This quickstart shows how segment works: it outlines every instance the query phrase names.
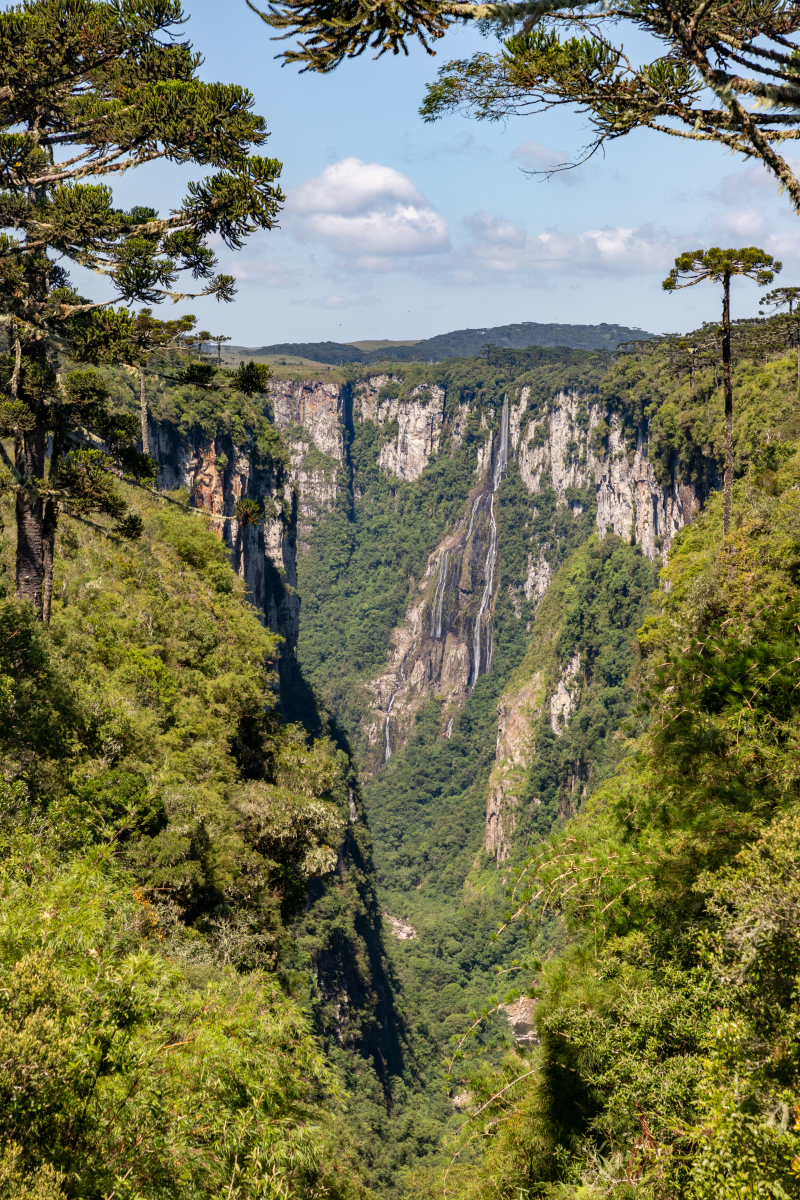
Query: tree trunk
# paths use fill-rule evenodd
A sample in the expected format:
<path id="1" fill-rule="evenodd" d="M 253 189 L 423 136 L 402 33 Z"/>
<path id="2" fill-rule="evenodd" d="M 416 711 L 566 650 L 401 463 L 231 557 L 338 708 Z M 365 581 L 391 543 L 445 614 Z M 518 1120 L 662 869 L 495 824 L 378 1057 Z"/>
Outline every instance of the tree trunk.
<path id="1" fill-rule="evenodd" d="M 41 499 L 34 500 L 24 486 L 18 489 L 15 502 L 17 536 L 16 559 L 16 599 L 31 601 L 38 619 L 42 614 L 43 555 L 42 547 L 43 503 Z M 37 425 L 32 431 L 15 433 L 14 445 L 15 467 L 24 483 L 34 480 L 42 480 L 44 472 L 46 435 L 43 422 L 37 421 Z M 19 332 L 15 329 L 15 364 L 11 381 L 11 398 L 17 400 L 22 364 L 22 348 Z M 43 348 L 33 344 L 38 357 L 44 357 Z"/>
<path id="2" fill-rule="evenodd" d="M 730 300 L 730 276 L 726 275 L 723 282 L 724 289 L 723 298 L 723 336 L 722 340 L 723 378 L 725 406 L 725 465 L 723 507 L 723 529 L 725 536 L 729 532 L 731 520 L 733 477 L 733 399 L 731 369 Z"/>
<path id="3" fill-rule="evenodd" d="M 40 498 L 34 501 L 24 488 L 19 488 L 16 498 L 17 547 L 16 552 L 16 597 L 20 600 L 28 600 L 33 604 L 37 617 L 42 617 L 42 593 L 44 572 L 43 555 L 43 502 Z M 29 433 L 17 435 L 15 439 L 15 465 L 23 479 L 41 479 L 43 475 L 45 434 L 43 429 L 35 429 Z"/>
<path id="4" fill-rule="evenodd" d="M 45 624 L 49 624 L 51 616 L 53 585 L 53 572 L 54 546 L 57 523 L 57 513 L 56 502 L 52 499 L 48 499 L 44 505 L 44 512 L 42 542 L 43 556 L 42 619 Z"/>
<path id="5" fill-rule="evenodd" d="M 142 450 L 144 454 L 150 455 L 149 427 L 146 386 L 145 367 L 144 360 L 139 364 L 140 386 L 141 431 L 142 439 Z"/>
<path id="6" fill-rule="evenodd" d="M 44 504 L 43 530 L 42 534 L 43 550 L 43 570 L 42 615 L 44 623 L 49 624 L 51 616 L 53 585 L 54 547 L 58 518 L 58 500 L 54 497 L 49 497 Z M 63 430 L 57 429 L 53 436 L 48 477 L 48 486 L 53 487 L 56 482 L 58 466 L 64 447 Z"/>

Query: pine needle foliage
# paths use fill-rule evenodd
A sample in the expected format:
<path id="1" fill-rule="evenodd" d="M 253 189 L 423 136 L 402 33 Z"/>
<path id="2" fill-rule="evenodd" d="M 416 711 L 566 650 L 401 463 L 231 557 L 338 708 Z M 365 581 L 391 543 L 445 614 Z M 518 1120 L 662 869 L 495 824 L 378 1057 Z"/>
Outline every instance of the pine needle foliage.
<path id="1" fill-rule="evenodd" d="M 0 318 L 8 333 L 10 364 L 5 380 L 4 433 L 14 437 L 13 460 L 0 448 L 16 494 L 18 539 L 16 591 L 47 622 L 51 598 L 53 537 L 66 489 L 58 487 L 61 456 L 104 432 L 88 410 L 65 422 L 63 366 L 52 352 L 53 338 L 69 346 L 72 321 L 104 307 L 77 295 L 61 262 L 73 262 L 110 279 L 116 299 L 150 305 L 184 296 L 174 286 L 183 271 L 202 284 L 200 293 L 229 301 L 234 293 L 233 278 L 216 272 L 217 260 L 206 240 L 216 234 L 229 249 L 237 249 L 252 230 L 273 228 L 283 197 L 275 183 L 281 164 L 253 153 L 268 139 L 264 120 L 253 112 L 253 97 L 241 86 L 203 83 L 196 76 L 201 61 L 188 42 L 173 35 L 185 19 L 178 0 L 123 4 L 93 0 L 32 0 L 0 12 L 0 225 Z M 161 159 L 211 168 L 214 173 L 189 185 L 186 199 L 167 217 L 148 206 L 116 209 L 109 181 L 121 172 Z M 147 455 L 146 402 L 141 447 Z"/>

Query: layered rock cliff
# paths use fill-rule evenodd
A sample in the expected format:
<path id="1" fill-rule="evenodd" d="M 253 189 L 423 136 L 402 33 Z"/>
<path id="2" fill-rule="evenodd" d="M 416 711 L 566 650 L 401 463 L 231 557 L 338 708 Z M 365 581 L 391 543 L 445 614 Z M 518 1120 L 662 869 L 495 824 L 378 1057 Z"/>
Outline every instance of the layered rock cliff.
<path id="1" fill-rule="evenodd" d="M 446 738 L 478 679 L 492 669 L 496 614 L 501 588 L 528 634 L 567 551 L 572 526 L 588 532 L 587 520 L 602 539 L 610 532 L 637 545 L 650 560 L 665 552 L 679 529 L 699 510 L 701 498 L 689 483 L 675 478 L 663 488 L 648 457 L 648 430 L 643 422 L 633 436 L 618 411 L 611 411 L 595 391 L 561 387 L 548 395 L 510 379 L 502 398 L 466 388 L 450 398 L 437 380 L 418 376 L 407 385 L 399 374 L 369 374 L 345 384 L 318 381 L 274 381 L 270 388 L 275 421 L 289 449 L 290 461 L 282 482 L 225 438 L 208 441 L 179 439 L 165 425 L 154 431 L 164 487 L 185 487 L 210 515 L 265 622 L 285 638 L 284 664 L 295 655 L 300 618 L 296 559 L 311 547 L 319 523 L 341 497 L 355 522 L 362 496 L 349 454 L 358 430 L 370 428 L 375 465 L 392 486 L 415 486 L 431 463 L 459 454 L 474 473 L 459 516 L 451 520 L 418 579 L 410 579 L 406 616 L 394 630 L 385 668 L 366 685 L 370 700 L 361 725 L 371 750 L 371 770 L 378 770 L 404 743 L 420 705 L 430 696 L 443 700 L 441 733 Z M 531 757 L 533 729 L 545 711 L 556 739 L 566 730 L 581 694 L 580 659 L 574 655 L 561 665 L 559 677 L 537 675 L 500 697 L 496 757 L 487 806 L 486 851 L 500 861 L 508 853 L 523 764 Z M 524 530 L 525 556 L 515 576 L 500 571 L 503 553 L 498 527 L 502 505 L 505 523 Z M 236 506 L 246 496 L 266 505 L 264 526 L 241 525 Z"/>
<path id="2" fill-rule="evenodd" d="M 530 512 L 537 513 L 537 497 L 554 499 L 556 511 L 565 509 L 578 517 L 589 503 L 595 508 L 597 532 L 602 539 L 608 531 L 636 543 L 650 559 L 667 551 L 676 532 L 699 511 L 700 499 L 691 485 L 674 478 L 669 489 L 662 488 L 648 459 L 645 432 L 640 431 L 634 448 L 627 445 L 620 418 L 590 398 L 573 393 L 556 395 L 545 412 L 529 409 L 529 386 L 510 390 L 503 410 L 509 424 L 494 429 L 477 449 L 476 485 L 460 520 L 431 554 L 424 576 L 414 585 L 405 621 L 396 631 L 388 669 L 372 684 L 375 714 L 367 729 L 378 758 L 387 759 L 408 731 L 414 713 L 425 696 L 435 695 L 445 698 L 444 732 L 480 674 L 491 665 L 492 624 L 498 584 L 496 533 L 493 496 L 510 461 L 515 466 L 529 495 Z M 508 586 L 514 605 L 520 595 L 536 607 L 540 603 L 560 562 L 557 538 L 532 537 L 524 575 Z M 469 413 L 467 406 L 437 436 L 450 450 Z M 563 723 L 569 716 L 566 683 L 554 700 Z M 476 597 L 481 597 L 481 637 L 476 639 Z M 497 414 L 490 412 L 486 416 L 497 427 Z M 503 460 L 499 479 L 496 472 L 498 457 Z"/>
<path id="3" fill-rule="evenodd" d="M 276 471 L 255 466 L 252 454 L 236 447 L 228 436 L 209 439 L 181 436 L 174 425 L 164 423 L 151 425 L 151 448 L 160 465 L 158 487 L 164 491 L 183 489 L 189 492 L 192 505 L 210 514 L 211 526 L 230 549 L 232 565 L 246 585 L 248 596 L 263 622 L 284 639 L 279 666 L 282 680 L 286 680 L 288 666 L 295 655 L 299 630 L 300 600 L 297 590 L 297 497 L 290 487 L 279 481 Z M 237 517 L 237 506 L 242 499 L 253 499 L 263 505 L 265 518 L 262 524 L 245 524 Z"/>

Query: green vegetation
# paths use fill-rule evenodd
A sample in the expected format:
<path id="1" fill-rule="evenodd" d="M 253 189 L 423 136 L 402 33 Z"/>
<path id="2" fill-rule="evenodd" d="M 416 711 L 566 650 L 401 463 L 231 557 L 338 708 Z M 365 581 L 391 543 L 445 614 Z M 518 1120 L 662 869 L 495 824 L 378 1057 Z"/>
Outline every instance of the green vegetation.
<path id="1" fill-rule="evenodd" d="M 402 348 L 392 352 L 392 357 L 398 360 L 436 361 L 455 357 L 480 355 L 485 344 L 510 349 L 523 349 L 529 347 L 569 347 L 593 350 L 615 350 L 618 344 L 629 339 L 649 339 L 652 335 L 641 330 L 613 324 L 583 325 L 523 322 L 497 327 L 460 330 L 417 342 L 412 347 Z"/>
<path id="2" fill-rule="evenodd" d="M 628 681 L 636 663 L 632 640 L 647 611 L 657 573 L 639 549 L 608 533 L 601 543 L 595 535 L 571 557 L 553 581 L 543 601 L 527 656 L 510 681 L 509 689 L 530 679 L 537 670 L 544 676 L 544 694 L 551 695 L 566 665 L 577 659 L 576 672 L 580 689 L 577 707 L 558 736 L 553 730 L 548 710 L 543 711 L 536 732 L 517 827 L 518 846 L 526 846 L 531 839 L 547 837 L 560 822 L 573 816 L 620 756 L 619 742 L 613 737 L 630 712 L 633 694 Z"/>
<path id="3" fill-rule="evenodd" d="M 289 379 L 319 362 L 342 388 L 342 464 L 322 454 L 304 429 L 276 429 L 264 361 L 222 370 L 222 335 L 185 339 L 194 322 L 96 305 L 75 293 L 57 257 L 109 275 L 119 301 L 158 304 L 188 269 L 206 295 L 233 295 L 204 239 L 212 233 L 234 250 L 252 230 L 275 224 L 279 164 L 252 154 L 268 136 L 246 90 L 198 81 L 199 56 L 171 35 L 183 16 L 175 1 L 33 0 L 0 13 L 5 92 L 0 301 L 9 350 L 0 367 L 0 852 L 0 1200 L 407 1200 L 441 1194 L 454 1200 L 789 1200 L 800 1195 L 798 630 L 800 626 L 800 464 L 795 317 L 706 326 L 680 340 L 616 326 L 521 325 L 453 332 L 415 344 L 262 346 Z M 492 578 L 491 627 L 480 674 L 460 707 L 429 693 L 380 768 L 368 722 L 372 693 L 412 599 L 426 620 L 430 554 L 455 532 L 476 554 L 453 576 L 445 558 L 440 595 L 474 621 L 477 580 Z M 183 492 L 153 492 L 189 449 L 237 480 L 226 509 L 269 587 L 288 597 L 299 506 L 288 448 L 337 495 L 331 512 L 307 511 L 298 583 L 304 607 L 297 663 L 250 605 L 224 544 Z M 597 487 L 585 468 L 632 465 L 645 445 L 659 486 L 699 518 L 678 536 L 666 566 L 597 524 Z M 103 176 L 158 156 L 214 168 L 171 215 L 115 209 Z M 410 401 L 435 420 L 443 396 L 441 446 L 413 482 L 380 468 Z M 394 2 L 352 14 L 305 58 L 324 67 L 385 30 Z M 497 65 L 484 59 L 447 68 L 428 113 L 483 94 Z M 537 58 L 540 77 L 576 50 L 537 30 L 510 39 L 504 71 Z M 524 388 L 527 446 L 485 487 L 510 409 L 515 438 Z M 504 1011 L 525 992 L 536 1004 L 537 1041 L 513 1042 Z M 383 426 L 358 412 L 377 361 L 383 374 L 379 400 L 401 406 Z M 734 5 L 732 38 L 748 65 L 750 15 Z M 541 452 L 556 440 L 570 484 L 550 480 Z M 724 464 L 734 489 L 731 532 L 716 493 Z M 487 794 L 507 824 L 484 852 Z M 264 551 L 275 532 L 285 537 L 283 564 Z M 294 0 L 268 19 L 294 28 Z M 792 287 L 764 303 L 794 304 Z M 300 22 L 314 38 L 315 3 Z M 362 801 L 356 766 L 371 772 Z M 731 360 L 738 414 L 731 428 Z M 449 15 L 425 15 L 441 33 Z"/>
<path id="4" fill-rule="evenodd" d="M 798 775 L 796 771 L 798 574 L 800 562 L 800 458 L 794 446 L 774 443 L 757 456 L 734 495 L 734 532 L 723 542 L 721 497 L 714 496 L 705 514 L 680 535 L 663 576 L 670 585 L 640 631 L 639 714 L 645 730 L 625 745 L 625 759 L 576 818 L 550 840 L 515 874 L 514 907 L 538 929 L 542 895 L 565 924 L 570 944 L 541 972 L 537 1021 L 542 1047 L 509 1056 L 499 1071 L 477 1068 L 469 1084 L 475 1106 L 486 1102 L 482 1123 L 465 1127 L 459 1160 L 449 1174 L 448 1193 L 460 1197 L 515 1196 L 520 1189 L 534 1197 L 685 1196 L 695 1200 L 752 1195 L 799 1195 L 797 1120 L 796 900 Z"/>
<path id="5" fill-rule="evenodd" d="M 301 358 L 311 362 L 338 365 L 368 361 L 369 355 L 355 344 L 347 344 L 328 341 L 317 343 L 285 343 L 259 347 L 253 352 L 259 355 Z"/>
<path id="6" fill-rule="evenodd" d="M 347 1157 L 336 1115 L 321 1103 L 337 1089 L 300 1006 L 317 1003 L 308 968 L 317 944 L 309 935 L 299 947 L 289 932 L 316 878 L 322 903 L 330 890 L 345 897 L 363 923 L 348 864 L 368 861 L 369 843 L 346 832 L 352 783 L 349 760 L 325 735 L 310 743 L 303 728 L 279 722 L 270 688 L 277 643 L 248 607 L 223 546 L 180 495 L 158 501 L 127 487 L 125 499 L 143 524 L 135 544 L 76 520 L 62 526 L 56 544 L 52 625 L 36 624 L 31 607 L 6 599 L 0 603 L 3 772 L 0 1037 L 4 1044 L 1 1119 L 6 1194 L 17 1196 L 17 1181 L 36 1179 L 42 1196 L 138 1196 L 207 1195 L 234 1187 L 241 1196 L 261 1196 L 268 1177 L 280 1193 L 315 1195 L 321 1186 L 346 1195 L 358 1187 Z M 3 543 L 5 592 L 8 596 L 11 547 Z M 322 884 L 340 861 L 338 884 Z"/>
<path id="7" fill-rule="evenodd" d="M 124 323 L 128 313 L 111 313 L 76 292 L 60 259 L 91 269 L 111 281 L 115 299 L 151 305 L 186 296 L 173 288 L 182 271 L 205 283 L 200 294 L 230 300 L 235 292 L 233 276 L 216 274 L 217 259 L 205 240 L 216 233 L 229 248 L 239 248 L 250 231 L 273 228 L 283 197 L 275 183 L 281 164 L 251 153 L 268 139 L 264 119 L 252 113 L 253 98 L 243 87 L 202 83 L 195 75 L 202 58 L 174 33 L 184 19 L 179 0 L 119 4 L 80 0 L 67 8 L 58 0 L 35 0 L 0 12 L 0 63 L 8 102 L 1 119 L 3 233 L 0 238 L 0 313 L 8 334 L 8 357 L 2 364 L 4 399 L 0 416 L 0 435 L 14 437 L 13 459 L 1 445 L 5 489 L 15 492 L 17 541 L 15 590 L 46 623 L 50 619 L 54 539 L 60 516 L 76 495 L 71 485 L 77 480 L 79 508 L 124 516 L 112 485 L 113 457 L 85 445 L 99 438 L 116 459 L 137 455 L 130 442 L 135 426 L 119 417 L 113 430 L 100 383 L 82 371 L 61 378 L 52 345 L 70 343 L 85 322 L 108 331 Z M 128 213 L 114 207 L 111 188 L 102 180 L 160 158 L 214 167 L 215 175 L 189 185 L 183 204 L 162 219 L 154 208 L 136 205 Z M 141 479 L 153 465 L 149 458 L 143 356 L 147 347 L 179 330 L 150 321 L 143 315 L 127 329 L 117 357 L 141 367 Z M 128 518 L 120 528 L 133 537 L 139 528 Z"/>
<path id="8" fill-rule="evenodd" d="M 0 1042 L 3 1046 L 0 1182 L 3 1196 L 58 1200 L 64 1197 L 204 1197 L 227 1192 L 253 1198 L 274 1187 L 277 1194 L 355 1196 L 361 1193 L 335 1118 L 324 1113 L 319 1101 L 336 1086 L 298 1005 L 282 993 L 274 977 L 258 972 L 242 976 L 219 960 L 203 987 L 173 954 L 162 916 L 130 874 L 115 866 L 111 840 L 62 862 L 47 848 L 48 825 L 8 820 L 25 800 L 18 790 L 5 786 L 2 846 L 4 887 L 0 944 Z"/>
<path id="9" fill-rule="evenodd" d="M 597 950 L 586 907 L 576 910 L 581 869 L 598 853 L 596 840 L 578 854 L 572 841 L 629 769 L 632 733 L 650 724 L 671 675 L 654 681 L 637 669 L 636 631 L 646 618 L 661 564 L 613 535 L 596 540 L 594 490 L 572 490 L 564 507 L 546 487 L 532 499 L 512 460 L 497 496 L 499 566 L 492 673 L 481 678 L 444 739 L 442 702 L 433 697 L 422 706 L 407 740 L 367 784 L 365 800 L 373 834 L 381 907 L 411 925 L 417 936 L 389 945 L 417 1072 L 368 1154 L 381 1186 L 395 1195 L 400 1181 L 422 1197 L 438 1192 L 453 1152 L 461 1150 L 447 1177 L 447 1194 L 591 1196 L 609 1175 L 619 1196 L 649 1176 L 640 1161 L 682 1129 L 669 1154 L 696 1156 L 705 1112 L 736 1122 L 717 1091 L 721 1068 L 706 1037 L 724 1006 L 718 986 L 729 966 L 706 970 L 706 944 L 679 922 L 677 901 L 693 884 L 685 879 L 643 915 L 631 947 L 599 928 Z M 334 512 L 321 518 L 299 567 L 304 606 L 300 660 L 363 756 L 368 752 L 358 733 L 369 697 L 363 686 L 384 667 L 392 628 L 402 618 L 432 549 L 463 515 L 478 449 L 487 435 L 474 420 L 458 450 L 435 457 L 414 484 L 391 479 L 376 467 L 383 438 L 393 431 L 357 420 L 346 428 L 345 484 Z M 629 456 L 646 422 L 652 463 L 663 487 L 685 479 L 702 499 L 720 478 L 724 455 L 724 399 L 711 361 L 693 365 L 672 338 L 611 360 L 546 352 L 531 363 L 462 359 L 434 366 L 397 364 L 386 396 L 405 397 L 422 382 L 435 382 L 445 391 L 445 427 L 465 398 L 494 427 L 503 393 L 529 385 L 528 407 L 541 422 L 564 391 L 607 403 L 610 417 L 592 430 L 595 453 L 606 450 L 613 422 L 620 422 Z M 527 846 L 544 838 L 542 886 L 551 887 L 564 865 L 577 864 L 564 885 L 566 905 L 531 910 L 533 948 L 548 964 L 539 970 L 519 918 L 493 939 L 504 915 L 503 876 L 482 854 L 487 786 L 494 759 L 498 700 L 540 673 L 545 701 L 576 657 L 581 678 L 577 704 L 559 737 L 552 731 L 548 705 L 533 729 L 533 747 L 523 775 L 508 873 L 524 870 Z M 736 476 L 748 473 L 769 496 L 783 451 L 761 447 L 795 431 L 795 356 L 765 358 L 759 326 L 750 342 L 733 341 L 738 416 L 733 429 Z M 542 1052 L 508 1051 L 508 1033 L 493 1000 L 539 977 Z M 704 768 L 700 745 L 691 738 L 669 786 L 684 789 L 697 770 L 714 790 L 692 804 L 705 817 L 731 766 L 728 745 Z M 730 864 L 738 844 L 722 840 L 732 821 L 726 809 L 720 829 L 704 830 L 684 852 L 699 874 L 703 847 L 718 847 L 719 863 Z M 519 590 L 531 557 L 543 556 L 554 576 L 538 613 Z M 742 1094 L 742 1128 L 729 1130 L 730 1141 L 770 1137 Z M 695 1193 L 676 1174 L 652 1183 L 653 1195 L 711 1196 L 719 1182 Z M 704 528 L 709 556 L 718 553 L 716 498 L 708 518 L 681 535 L 681 549 Z M 664 811 L 663 774 L 640 836 L 651 839 Z M 700 933 L 712 938 L 722 910 L 712 891 Z M 468 1057 L 446 1064 L 482 1008 L 489 1012 L 467 1039 Z M 791 1097 L 772 1090 L 759 1111 L 791 1111 Z M 739 806 L 764 771 L 757 757 L 740 785 Z M 366 1083 L 351 1075 L 354 1111 L 368 1112 Z M 615 843 L 592 869 L 598 875 L 624 855 Z M 466 1094 L 466 1110 L 443 1101 L 442 1091 Z M 684 603 L 673 567 L 668 605 Z M 706 902 L 691 892 L 686 902 L 693 921 Z M 748 1043 L 746 1069 L 758 1072 L 754 1043 Z M 694 711 L 699 703 L 677 690 L 675 701 Z M 586 1079 L 573 1102 L 574 1075 L 585 1067 Z M 605 892 L 591 900 L 599 914 L 613 897 Z M 468 1115 L 486 1101 L 489 1124 Z M 538 1056 L 557 1055 L 552 1070 L 537 1067 Z M 646 847 L 628 852 L 634 863 L 648 862 Z M 680 929 L 657 933 L 665 913 Z M 577 423 L 588 428 L 588 408 L 578 406 Z M 675 866 L 676 849 L 663 850 L 666 867 Z M 686 627 L 682 609 L 676 608 L 675 629 Z M 350 375 L 354 393 L 366 370 Z M 410 1096 L 417 1125 L 408 1131 Z M 622 876 L 622 899 L 635 876 Z"/>
<path id="10" fill-rule="evenodd" d="M 629 340 L 646 340 L 653 336 L 639 329 L 604 323 L 597 326 L 525 322 L 499 327 L 460 330 L 415 342 L 364 342 L 345 344 L 332 342 L 279 344 L 264 346 L 252 351 L 254 355 L 302 357 L 310 361 L 336 365 L 387 361 L 398 362 L 437 362 L 446 359 L 480 355 L 486 343 L 497 347 L 523 349 L 529 347 L 569 347 L 613 351 L 619 343 Z"/>
<path id="11" fill-rule="evenodd" d="M 392 479 L 377 465 L 380 449 L 390 430 L 371 421 L 351 421 L 344 429 L 346 448 L 345 474 L 334 511 L 321 518 L 314 531 L 309 553 L 298 560 L 298 579 L 304 609 L 298 651 L 305 674 L 349 734 L 358 755 L 367 753 L 358 730 L 367 702 L 364 683 L 384 665 L 393 629 L 402 621 L 414 581 L 420 579 L 436 543 L 462 518 L 474 478 L 478 449 L 487 439 L 480 420 L 488 413 L 494 426 L 510 381 L 504 371 L 475 359 L 455 359 L 434 367 L 414 363 L 403 367 L 402 383 L 386 385 L 407 396 L 423 381 L 444 389 L 445 438 L 459 406 L 469 402 L 472 412 L 459 449 L 434 457 L 418 480 L 409 483 Z M 542 493 L 535 516 L 526 511 L 520 523 L 520 504 L 528 511 L 527 493 L 513 465 L 500 493 L 499 528 L 502 574 L 496 636 L 501 656 L 506 640 L 516 642 L 516 662 L 524 655 L 526 619 L 514 617 L 507 587 L 518 587 L 528 549 L 543 547 L 556 569 L 570 550 L 587 538 L 594 522 L 593 496 L 575 492 L 574 501 L 583 504 L 584 512 L 577 521 L 570 509 L 558 509 L 554 494 Z M 588 358 L 577 363 L 547 360 L 513 379 L 514 387 L 530 386 L 529 406 L 536 414 L 546 414 L 562 390 L 598 391 L 605 367 Z M 370 371 L 353 369 L 350 386 L 354 394 Z"/>

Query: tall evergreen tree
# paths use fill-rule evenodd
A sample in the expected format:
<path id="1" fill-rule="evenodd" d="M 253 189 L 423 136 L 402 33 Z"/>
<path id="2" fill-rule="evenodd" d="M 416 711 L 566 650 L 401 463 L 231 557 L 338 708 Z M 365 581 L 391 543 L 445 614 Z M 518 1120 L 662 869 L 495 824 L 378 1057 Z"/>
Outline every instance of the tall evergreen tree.
<path id="1" fill-rule="evenodd" d="M 95 308 L 72 319 L 69 325 L 69 338 L 72 355 L 77 361 L 97 363 L 119 361 L 137 373 L 139 382 L 140 404 L 140 432 L 143 455 L 150 456 L 149 423 L 146 377 L 149 358 L 154 351 L 183 346 L 187 335 L 192 329 L 195 322 L 194 316 L 188 314 L 170 321 L 161 321 L 153 317 L 152 309 L 144 308 L 137 314 L 129 313 L 126 309 L 112 310 Z"/>
<path id="2" fill-rule="evenodd" d="M 697 142 L 715 142 L 766 165 L 800 210 L 800 179 L 783 149 L 797 138 L 800 101 L 797 72 L 800 7 L 796 0 L 562 0 L 522 0 L 473 4 L 450 0 L 274 0 L 261 8 L 252 0 L 246 1 L 283 39 L 298 37 L 300 43 L 282 56 L 310 71 L 327 72 L 367 50 L 407 54 L 407 43 L 417 37 L 426 50 L 452 26 L 468 20 L 501 37 L 500 54 L 480 53 L 444 64 L 421 109 L 424 119 L 433 120 L 454 109 L 482 118 L 503 119 L 512 114 L 534 114 L 569 105 L 588 115 L 592 136 L 581 157 L 582 162 L 607 143 L 642 128 Z M 630 54 L 630 41 L 656 49 L 657 56 L 639 63 Z M 575 164 L 565 162 L 552 170 L 565 169 Z"/>
<path id="3" fill-rule="evenodd" d="M 765 310 L 775 313 L 788 308 L 788 316 L 792 341 L 797 353 L 797 376 L 798 392 L 800 396 L 800 319 L 794 311 L 795 307 L 800 305 L 800 287 L 794 286 L 783 286 L 771 291 L 761 298 L 760 303 L 765 306 Z M 763 316 L 764 310 L 760 310 Z"/>
<path id="4" fill-rule="evenodd" d="M 730 287 L 731 279 L 737 275 L 754 280 L 762 286 L 768 286 L 782 267 L 772 256 L 755 247 L 722 250 L 715 247 L 707 251 L 686 252 L 675 259 L 675 265 L 662 285 L 665 290 L 671 292 L 709 280 L 723 285 L 722 325 L 722 352 L 725 413 L 724 533 L 728 534 L 731 517 L 733 476 L 733 395 L 731 371 L 731 342 Z"/>
<path id="5" fill-rule="evenodd" d="M 238 249 L 252 230 L 273 228 L 283 197 L 276 183 L 281 164 L 250 151 L 263 145 L 268 136 L 263 119 L 253 112 L 253 96 L 240 86 L 201 82 L 196 75 L 201 59 L 174 31 L 185 19 L 178 0 L 27 0 L 0 13 L 0 226 L 11 232 L 0 238 L 0 319 L 8 328 L 10 348 L 2 433 L 15 439 L 13 461 L 0 449 L 14 481 L 17 517 L 17 592 L 42 616 L 48 503 L 57 494 L 66 502 L 61 462 L 92 430 L 78 421 L 81 407 L 71 400 L 53 345 L 67 349 L 74 317 L 100 307 L 78 296 L 55 257 L 94 270 L 112 281 L 116 300 L 151 305 L 186 295 L 174 289 L 180 273 L 188 271 L 200 284 L 200 294 L 232 299 L 233 277 L 217 273 L 217 260 L 205 241 L 215 233 L 229 249 Z M 139 165 L 161 159 L 212 168 L 213 174 L 189 184 L 185 200 L 165 218 L 151 208 L 115 209 L 107 179 Z M 88 403 L 82 407 L 87 418 L 101 411 Z"/>

